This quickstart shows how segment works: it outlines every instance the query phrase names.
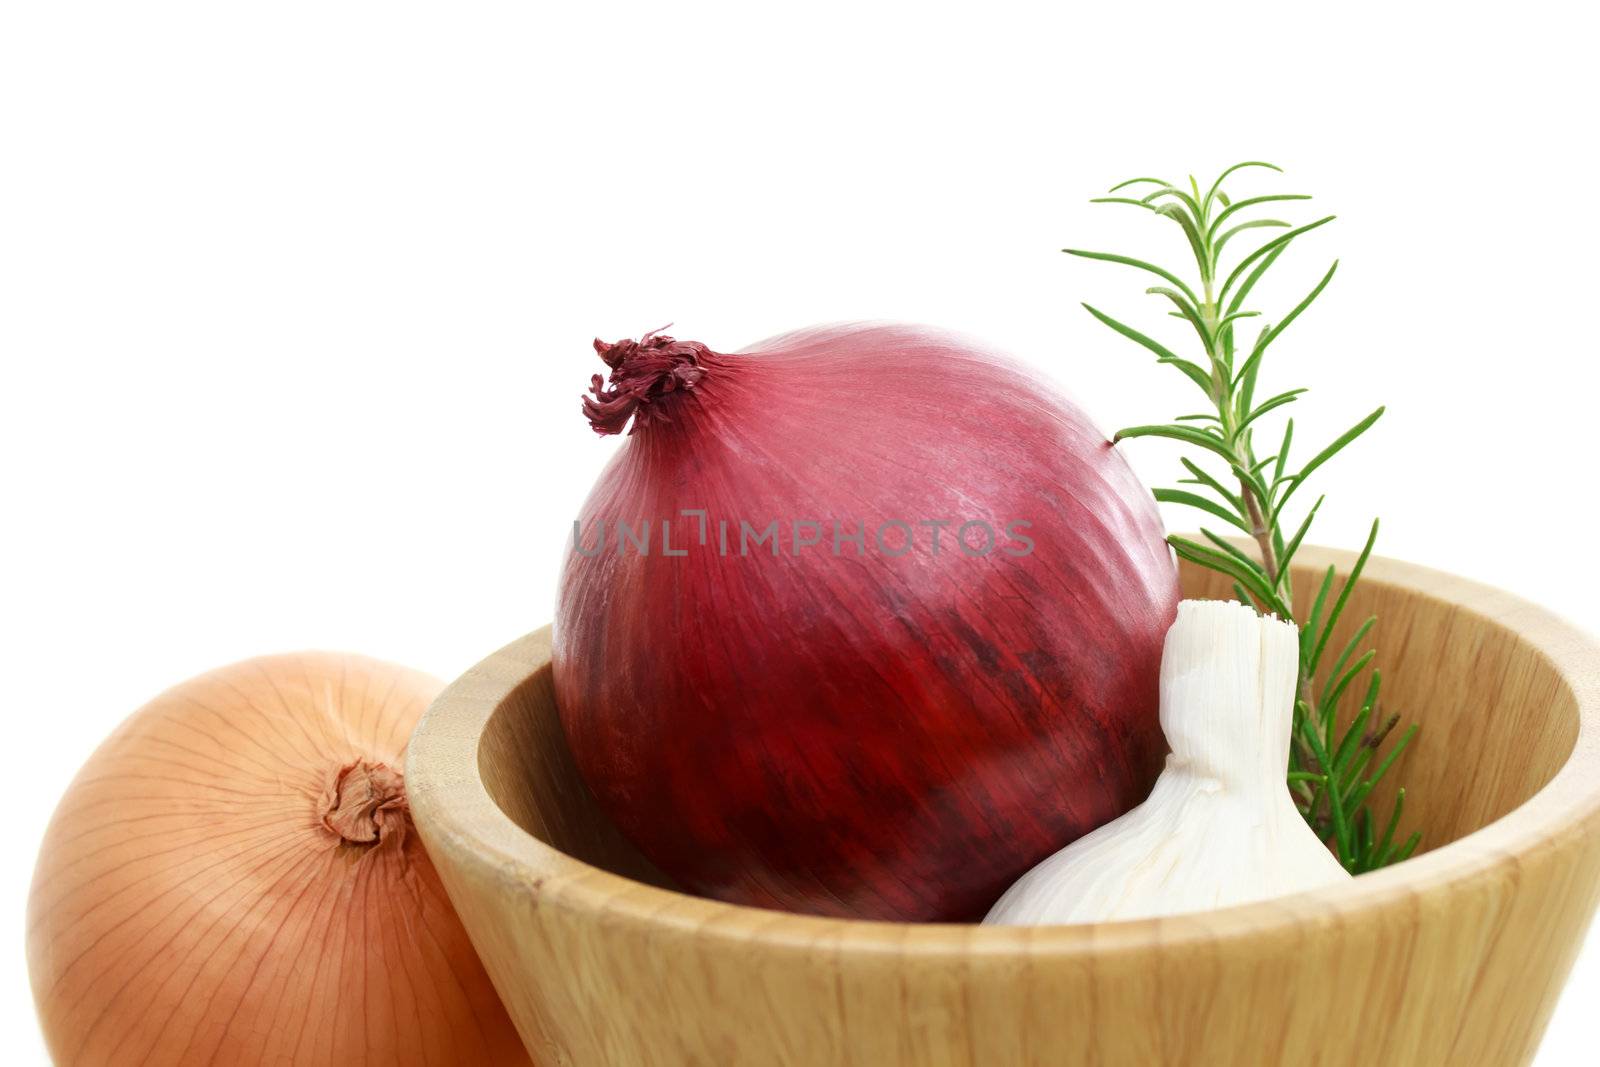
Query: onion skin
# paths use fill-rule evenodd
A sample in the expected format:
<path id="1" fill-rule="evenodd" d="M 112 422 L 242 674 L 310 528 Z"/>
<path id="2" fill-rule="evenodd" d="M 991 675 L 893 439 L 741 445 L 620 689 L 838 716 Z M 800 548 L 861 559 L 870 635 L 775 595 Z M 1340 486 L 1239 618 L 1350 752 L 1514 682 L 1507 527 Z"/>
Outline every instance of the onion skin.
<path id="1" fill-rule="evenodd" d="M 441 685 L 426 675 L 361 657 L 314 653 L 253 659 L 202 675 L 165 692 L 124 722 L 87 762 L 57 808 L 41 849 L 28 906 L 27 952 L 33 989 L 48 1048 L 58 1065 L 131 1064 L 525 1064 L 529 1061 L 408 819 L 399 772 L 410 731 Z"/>
<path id="2" fill-rule="evenodd" d="M 611 548 L 591 557 L 570 550 L 562 576 L 554 631 L 553 679 L 565 731 L 580 771 L 618 827 L 685 889 L 729 901 L 817 914 L 892 920 L 975 920 L 1033 864 L 1144 799 L 1166 751 L 1156 715 L 1161 644 L 1178 604 L 1177 574 L 1153 498 L 1108 441 L 1077 408 L 1010 360 L 961 338 L 919 327 L 851 324 L 783 335 L 732 356 L 666 337 L 595 345 L 612 369 L 610 390 L 597 378 L 584 410 L 599 433 L 634 427 L 579 513 L 581 542 L 593 548 L 597 522 L 671 519 L 680 558 Z M 957 554 L 949 527 L 936 557 L 927 528 L 904 556 L 832 546 L 790 551 L 718 554 L 716 521 L 811 520 L 873 526 L 890 519 L 1030 521 L 1031 554 Z M 711 546 L 695 546 L 695 522 L 679 510 L 706 509 Z"/>

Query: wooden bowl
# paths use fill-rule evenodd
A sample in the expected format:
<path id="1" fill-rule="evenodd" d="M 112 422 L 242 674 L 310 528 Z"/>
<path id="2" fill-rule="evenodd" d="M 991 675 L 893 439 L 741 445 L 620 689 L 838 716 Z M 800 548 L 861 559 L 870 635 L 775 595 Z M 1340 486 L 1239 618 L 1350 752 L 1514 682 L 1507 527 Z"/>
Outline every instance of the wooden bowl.
<path id="1" fill-rule="evenodd" d="M 1539 608 L 1500 591 L 1409 564 L 1372 560 L 1345 619 L 1375 614 L 1388 706 L 1424 726 L 1417 742 L 1389 777 L 1408 786 L 1407 823 L 1424 831 L 1425 853 L 1349 884 L 1261 904 L 1168 919 L 1034 929 L 838 921 L 728 905 L 674 892 L 602 816 L 575 771 L 551 699 L 548 629 L 514 642 L 464 674 L 430 708 L 411 742 L 407 778 L 416 823 L 474 942 L 537 1064 L 582 1067 L 844 1065 L 863 1067 L 1130 1065 L 1498 1065 L 1530 1061 L 1600 896 L 1600 645 Z M 1305 549 L 1296 568 L 1302 590 L 1328 564 L 1348 568 L 1349 554 Z M 1206 572 L 1185 571 L 1186 596 L 1228 596 L 1225 583 Z"/>

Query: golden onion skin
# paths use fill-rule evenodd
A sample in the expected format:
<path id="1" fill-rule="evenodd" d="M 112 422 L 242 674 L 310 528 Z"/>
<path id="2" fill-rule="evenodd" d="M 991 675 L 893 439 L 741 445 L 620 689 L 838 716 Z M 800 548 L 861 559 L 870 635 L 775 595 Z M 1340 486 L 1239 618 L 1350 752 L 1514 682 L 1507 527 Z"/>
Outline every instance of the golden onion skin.
<path id="1" fill-rule="evenodd" d="M 408 819 L 400 773 L 409 734 L 441 684 L 422 673 L 358 656 L 309 652 L 253 659 L 212 671 L 168 690 L 127 719 L 84 765 L 53 815 L 40 852 L 28 905 L 27 950 L 33 989 L 48 1048 L 58 1065 L 131 1064 L 523 1064 L 528 1059 Z"/>

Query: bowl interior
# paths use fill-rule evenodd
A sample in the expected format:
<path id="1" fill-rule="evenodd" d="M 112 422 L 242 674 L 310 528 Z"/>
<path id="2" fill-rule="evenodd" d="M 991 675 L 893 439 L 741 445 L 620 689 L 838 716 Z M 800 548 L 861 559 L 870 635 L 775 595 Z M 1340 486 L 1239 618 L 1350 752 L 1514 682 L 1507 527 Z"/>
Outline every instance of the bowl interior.
<path id="1" fill-rule="evenodd" d="M 1408 789 L 1402 833 L 1422 830 L 1422 851 L 1436 849 L 1485 826 L 1522 804 L 1553 778 L 1573 750 L 1579 730 L 1578 699 L 1546 656 L 1517 633 L 1518 613 L 1534 610 L 1515 598 L 1496 594 L 1437 573 L 1377 559 L 1370 562 L 1330 643 L 1330 659 L 1369 615 L 1378 617 L 1367 644 L 1376 647 L 1383 680 L 1378 721 L 1398 713 L 1401 725 L 1419 723 L 1421 732 L 1378 789 L 1374 810 L 1388 812 L 1398 786 Z M 561 732 L 548 667 L 525 679 L 493 713 L 482 736 L 478 756 L 483 785 L 496 804 L 522 829 L 570 856 L 616 874 L 670 889 L 672 883 L 627 842 L 600 810 L 578 774 Z M 1327 567 L 1339 572 L 1334 594 L 1353 560 L 1345 553 L 1303 548 L 1295 571 L 1296 613 L 1305 612 Z M 1185 564 L 1182 578 L 1186 597 L 1232 598 L 1226 578 Z M 1351 693 L 1342 701 L 1341 716 L 1353 716 L 1361 694 Z M 1471 607 L 1450 596 L 1464 586 L 1475 591 Z"/>

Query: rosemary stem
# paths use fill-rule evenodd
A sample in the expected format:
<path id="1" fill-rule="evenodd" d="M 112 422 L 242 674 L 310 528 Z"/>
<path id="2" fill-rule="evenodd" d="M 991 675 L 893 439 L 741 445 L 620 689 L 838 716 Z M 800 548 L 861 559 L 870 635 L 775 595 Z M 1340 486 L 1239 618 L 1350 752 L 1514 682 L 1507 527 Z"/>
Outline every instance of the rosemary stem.
<path id="1" fill-rule="evenodd" d="M 1251 527 L 1251 533 L 1258 545 L 1262 557 L 1263 567 L 1275 591 L 1280 589 L 1279 570 L 1270 529 L 1266 522 L 1261 504 L 1251 487 L 1241 479 L 1241 489 L 1242 497 L 1246 504 Z M 1253 454 L 1247 450 L 1241 464 L 1253 463 Z"/>
<path id="2" fill-rule="evenodd" d="M 1261 401 L 1255 395 L 1260 362 L 1269 345 L 1318 297 L 1333 276 L 1337 261 L 1303 300 L 1243 350 L 1235 343 L 1240 321 L 1260 314 L 1245 306 L 1246 296 L 1293 239 L 1332 220 L 1332 215 L 1298 228 L 1283 220 L 1251 219 L 1222 231 L 1219 224 L 1240 209 L 1267 202 L 1310 199 L 1294 193 L 1231 200 L 1222 189 L 1223 180 L 1243 168 L 1280 169 L 1269 163 L 1249 160 L 1225 170 L 1206 195 L 1191 177 L 1188 192 L 1159 178 L 1141 177 L 1114 185 L 1100 201 L 1134 206 L 1180 224 L 1198 269 L 1197 286 L 1159 265 L 1111 253 L 1064 249 L 1072 255 L 1122 264 L 1159 277 L 1165 284 L 1145 290 L 1175 306 L 1167 312 L 1194 326 L 1204 355 L 1185 359 L 1161 342 L 1085 304 L 1095 319 L 1179 370 L 1208 397 L 1206 413 L 1181 415 L 1169 425 L 1140 425 L 1119 431 L 1115 438 L 1161 437 L 1182 441 L 1226 462 L 1239 491 L 1186 457 L 1179 489 L 1155 489 L 1158 501 L 1185 504 L 1222 519 L 1256 546 L 1255 553 L 1202 526 L 1201 532 L 1211 546 L 1175 534 L 1168 539 L 1179 558 L 1224 574 L 1241 600 L 1301 624 L 1301 639 L 1287 785 L 1308 825 L 1335 849 L 1345 869 L 1358 873 L 1404 859 L 1416 846 L 1416 834 L 1397 845 L 1392 836 L 1400 815 L 1400 790 L 1384 837 L 1376 838 L 1369 794 L 1412 736 L 1408 731 L 1375 770 L 1367 766 L 1390 733 L 1393 718 L 1369 730 L 1377 714 L 1380 673 L 1372 666 L 1373 650 L 1357 656 L 1357 647 L 1374 620 L 1364 622 L 1326 669 L 1320 664 L 1376 537 L 1377 525 L 1337 594 L 1329 599 L 1336 571 L 1327 569 L 1308 618 L 1295 619 L 1292 562 L 1322 500 L 1311 506 L 1290 537 L 1284 529 L 1284 505 L 1309 474 L 1367 430 L 1384 412 L 1380 407 L 1296 469 L 1288 467 L 1294 421 L 1286 422 L 1276 454 L 1258 462 L 1253 439 L 1262 416 L 1296 400 L 1305 389 L 1293 389 Z M 1221 253 L 1237 233 L 1263 227 L 1285 231 L 1240 257 L 1223 279 L 1217 278 Z M 1369 671 L 1367 696 L 1341 736 L 1337 731 L 1340 697 L 1363 670 Z M 1154 184 L 1156 191 L 1118 195 L 1120 190 Z M 1317 670 L 1325 670 L 1322 698 L 1317 698 Z"/>
<path id="3" fill-rule="evenodd" d="M 1205 300 L 1200 309 L 1201 317 L 1214 341 L 1209 355 L 1212 368 L 1213 398 L 1224 433 L 1234 453 L 1234 463 L 1246 470 L 1253 470 L 1256 460 L 1247 436 L 1242 436 L 1236 426 L 1232 400 L 1227 387 L 1228 369 L 1217 304 L 1213 302 L 1210 277 L 1204 277 Z M 1239 483 L 1251 535 L 1258 547 L 1264 572 L 1274 592 L 1282 595 L 1287 603 L 1289 590 L 1281 573 L 1271 526 L 1267 519 L 1267 509 L 1247 480 L 1241 477 Z M 1302 658 L 1297 685 L 1297 699 L 1304 702 L 1312 726 L 1320 732 L 1325 726 L 1313 695 L 1313 683 Z"/>

